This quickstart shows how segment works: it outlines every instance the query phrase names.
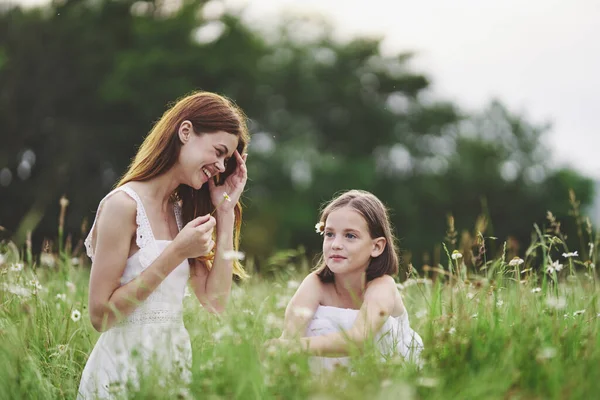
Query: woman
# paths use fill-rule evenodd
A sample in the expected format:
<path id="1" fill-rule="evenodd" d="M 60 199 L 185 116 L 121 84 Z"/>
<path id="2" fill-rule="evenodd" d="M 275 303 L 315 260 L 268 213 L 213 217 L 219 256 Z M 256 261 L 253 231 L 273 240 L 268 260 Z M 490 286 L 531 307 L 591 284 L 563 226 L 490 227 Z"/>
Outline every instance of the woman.
<path id="1" fill-rule="evenodd" d="M 180 100 L 162 116 L 140 147 L 133 162 L 115 189 L 100 202 L 94 224 L 85 242 L 88 255 L 92 260 L 89 290 L 89 313 L 93 327 L 102 333 L 89 358 L 82 375 L 78 398 L 104 398 L 138 385 L 140 378 L 151 370 L 151 365 L 161 365 L 161 383 L 176 377 L 187 383 L 190 379 L 191 351 L 190 339 L 182 320 L 182 302 L 188 278 L 199 301 L 211 312 L 219 313 L 225 308 L 232 284 L 232 273 L 244 278 L 245 273 L 238 262 L 226 256 L 237 249 L 242 212 L 239 200 L 247 179 L 245 151 L 249 138 L 244 115 L 236 106 L 221 96 L 206 92 L 197 92 Z"/>

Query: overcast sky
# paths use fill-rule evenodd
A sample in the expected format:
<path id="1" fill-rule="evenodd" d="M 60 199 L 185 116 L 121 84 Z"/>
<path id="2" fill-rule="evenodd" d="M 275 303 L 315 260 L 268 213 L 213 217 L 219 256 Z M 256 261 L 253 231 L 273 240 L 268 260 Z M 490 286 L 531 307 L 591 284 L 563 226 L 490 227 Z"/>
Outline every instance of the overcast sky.
<path id="1" fill-rule="evenodd" d="M 384 50 L 390 52 L 412 50 L 418 53 L 413 63 L 416 70 L 426 72 L 432 80 L 434 93 L 440 97 L 456 101 L 468 110 L 480 109 L 496 96 L 514 111 L 523 112 L 534 122 L 552 121 L 553 127 L 546 140 L 552 150 L 554 165 L 570 165 L 587 175 L 600 180 L 600 134 L 598 124 L 600 111 L 600 0 L 417 0 L 225 0 L 232 5 L 246 4 L 252 20 L 267 23 L 282 10 L 325 15 L 336 25 L 339 35 L 378 34 L 385 37 Z M 17 0 L 25 4 L 39 3 L 45 0 Z"/>

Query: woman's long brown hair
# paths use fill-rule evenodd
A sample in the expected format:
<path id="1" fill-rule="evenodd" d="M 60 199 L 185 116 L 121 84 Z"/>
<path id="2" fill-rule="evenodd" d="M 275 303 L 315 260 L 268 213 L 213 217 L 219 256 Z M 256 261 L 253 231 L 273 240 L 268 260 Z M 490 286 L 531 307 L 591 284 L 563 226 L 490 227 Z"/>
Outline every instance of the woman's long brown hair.
<path id="1" fill-rule="evenodd" d="M 163 114 L 143 142 L 127 171 L 115 187 L 119 187 L 131 181 L 145 181 L 161 175 L 170 169 L 177 161 L 182 144 L 178 135 L 178 130 L 182 122 L 186 120 L 191 122 L 196 134 L 207 134 L 222 131 L 235 135 L 239 138 L 237 150 L 242 156 L 249 142 L 249 136 L 245 115 L 234 103 L 219 95 L 208 92 L 195 92 L 179 100 Z M 172 200 L 180 202 L 182 209 L 182 216 L 184 225 L 195 218 L 213 212 L 215 208 L 211 201 L 207 183 L 197 190 L 185 185 L 180 185 L 172 195 Z M 235 206 L 234 248 L 238 250 L 242 217 L 242 205 L 239 201 Z M 217 184 L 224 181 L 237 167 L 237 161 L 235 157 L 231 157 L 224 172 L 217 177 Z M 239 262 L 234 261 L 233 273 L 242 279 L 248 276 Z M 213 257 L 207 258 L 198 258 L 207 268 L 211 269 Z"/>

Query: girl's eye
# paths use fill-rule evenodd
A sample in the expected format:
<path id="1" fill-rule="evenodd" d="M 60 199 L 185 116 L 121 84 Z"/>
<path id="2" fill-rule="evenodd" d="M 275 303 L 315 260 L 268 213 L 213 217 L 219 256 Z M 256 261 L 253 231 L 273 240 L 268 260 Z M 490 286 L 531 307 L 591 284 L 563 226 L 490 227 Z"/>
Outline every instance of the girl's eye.
<path id="1" fill-rule="evenodd" d="M 347 238 L 352 239 L 356 238 L 356 235 L 355 235 L 351 233 L 347 233 L 346 236 Z"/>
<path id="2" fill-rule="evenodd" d="M 331 232 L 327 232 L 326 231 L 325 236 L 330 238 L 333 237 L 333 233 Z"/>

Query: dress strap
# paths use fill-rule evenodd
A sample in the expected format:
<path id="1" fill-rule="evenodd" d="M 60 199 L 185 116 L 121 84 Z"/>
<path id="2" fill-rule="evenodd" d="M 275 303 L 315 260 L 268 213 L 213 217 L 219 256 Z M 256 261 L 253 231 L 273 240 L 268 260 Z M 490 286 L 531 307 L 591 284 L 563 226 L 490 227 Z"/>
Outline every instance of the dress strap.
<path id="1" fill-rule="evenodd" d="M 155 241 L 151 226 L 140 197 L 132 188 L 126 185 L 124 185 L 115 189 L 108 194 L 100 201 L 93 224 L 84 242 L 87 254 L 93 262 L 95 254 L 95 227 L 103 205 L 108 198 L 118 192 L 123 191 L 133 199 L 136 203 L 136 222 L 137 226 L 136 233 L 136 245 L 141 249 L 150 245 L 154 245 Z"/>
<path id="2" fill-rule="evenodd" d="M 154 243 L 155 239 L 143 204 L 139 196 L 130 186 L 125 185 L 120 188 L 136 201 L 137 206 L 136 219 L 137 228 L 136 235 L 136 242 L 137 246 L 141 249 L 149 245 Z"/>

